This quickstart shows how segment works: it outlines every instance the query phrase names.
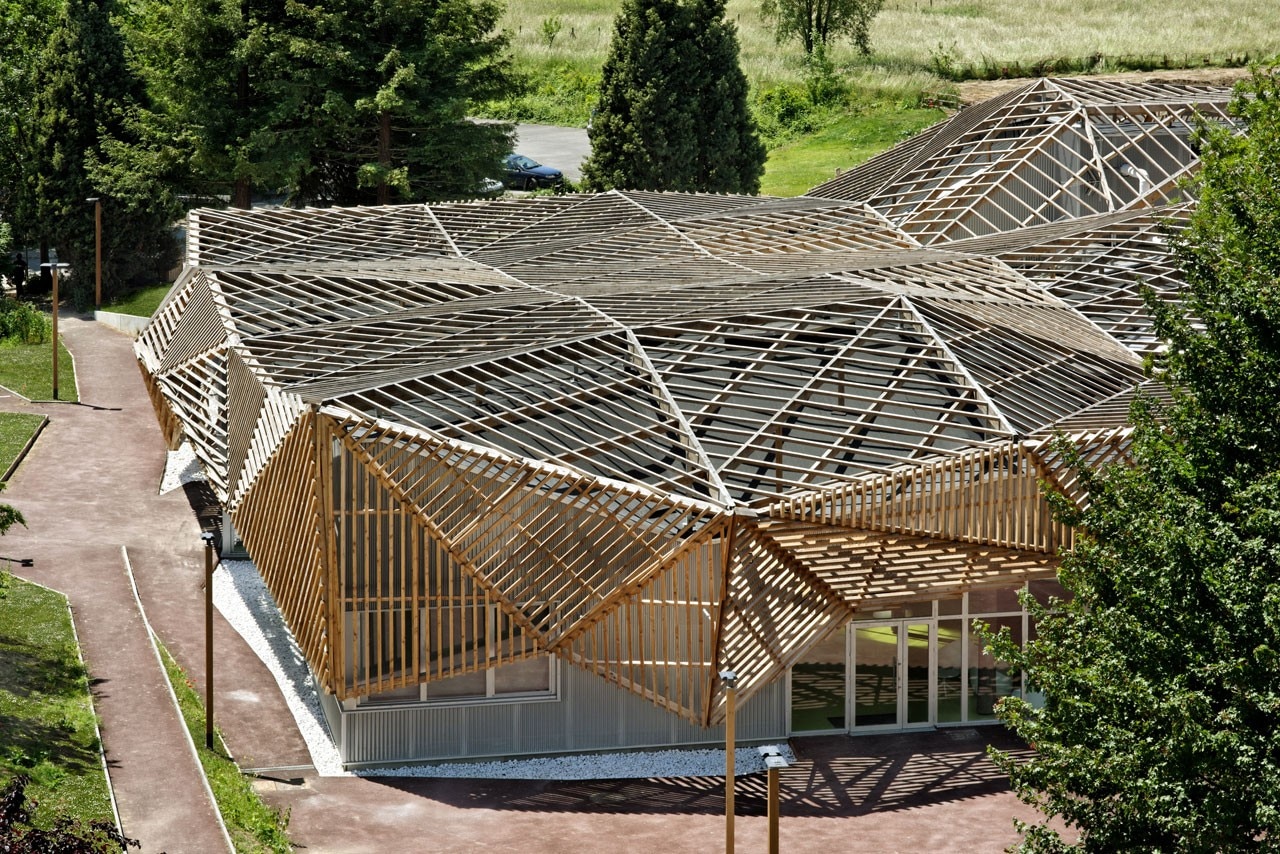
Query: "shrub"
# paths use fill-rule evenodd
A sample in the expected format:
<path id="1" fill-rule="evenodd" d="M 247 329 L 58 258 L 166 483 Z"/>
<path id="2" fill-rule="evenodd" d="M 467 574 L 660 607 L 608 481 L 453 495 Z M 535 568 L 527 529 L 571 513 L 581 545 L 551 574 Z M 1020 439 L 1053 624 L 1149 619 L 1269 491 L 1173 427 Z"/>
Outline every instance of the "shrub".
<path id="1" fill-rule="evenodd" d="M 0 301 L 0 340 L 10 340 L 24 344 L 42 344 L 50 341 L 52 334 L 51 319 L 28 303 L 3 297 Z"/>

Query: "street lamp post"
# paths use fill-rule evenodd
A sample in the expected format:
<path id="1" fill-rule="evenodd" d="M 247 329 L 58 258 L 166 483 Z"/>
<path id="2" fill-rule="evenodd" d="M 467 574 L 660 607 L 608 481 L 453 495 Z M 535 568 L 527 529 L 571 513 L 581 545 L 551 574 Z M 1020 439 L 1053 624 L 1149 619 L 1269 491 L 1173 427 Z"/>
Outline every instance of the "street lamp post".
<path id="1" fill-rule="evenodd" d="M 40 266 L 50 268 L 52 280 L 52 399 L 59 400 L 59 346 L 59 335 L 58 331 L 59 313 L 59 275 L 61 270 L 67 269 L 70 265 L 63 263 L 47 263 Z"/>
<path id="2" fill-rule="evenodd" d="M 735 699 L 737 674 L 731 670 L 724 670 L 719 675 L 726 689 L 726 727 L 725 732 L 726 752 L 725 815 L 726 821 L 725 854 L 733 854 L 734 850 L 735 741 Z"/>
<path id="3" fill-rule="evenodd" d="M 213 678 L 213 603 L 212 588 L 213 582 L 215 539 L 213 533 L 205 532 L 200 534 L 205 546 L 205 652 L 206 684 L 205 735 L 206 747 L 212 751 L 214 745 L 214 701 Z"/>
<path id="4" fill-rule="evenodd" d="M 100 197 L 93 197 L 85 200 L 94 204 L 95 222 L 95 308 L 101 308 L 102 249 L 102 233 L 101 229 L 102 203 Z"/>

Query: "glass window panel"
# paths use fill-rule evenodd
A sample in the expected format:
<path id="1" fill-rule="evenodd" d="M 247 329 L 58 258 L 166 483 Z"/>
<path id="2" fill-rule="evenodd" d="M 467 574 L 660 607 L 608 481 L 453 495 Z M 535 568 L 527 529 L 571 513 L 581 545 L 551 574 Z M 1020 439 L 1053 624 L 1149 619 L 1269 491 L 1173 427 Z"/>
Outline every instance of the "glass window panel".
<path id="1" fill-rule="evenodd" d="M 956 597 L 938 600 L 938 616 L 957 615 L 962 614 L 963 599 L 960 595 Z"/>
<path id="2" fill-rule="evenodd" d="M 929 709 L 929 667 L 931 626 L 927 623 L 909 623 L 904 626 L 906 633 L 906 660 L 905 681 L 906 724 L 926 724 L 930 722 Z"/>
<path id="3" fill-rule="evenodd" d="M 494 694 L 505 694 L 547 692 L 551 690 L 549 660 L 545 655 L 500 666 L 494 669 Z"/>
<path id="4" fill-rule="evenodd" d="M 791 676 L 791 730 L 797 732 L 845 729 L 846 699 L 846 628 L 841 626 L 816 644 L 793 666 Z"/>
<path id="5" fill-rule="evenodd" d="M 486 697 L 487 673 L 482 671 L 449 677 L 435 682 L 428 683 L 427 694 L 428 699 L 480 698 Z"/>
<path id="6" fill-rule="evenodd" d="M 938 620 L 937 641 L 938 650 L 936 663 L 937 701 L 937 722 L 942 723 L 956 723 L 962 720 L 961 712 L 963 700 L 962 659 L 965 625 L 964 620 Z"/>
<path id="7" fill-rule="evenodd" d="M 1021 606 L 1017 598 L 1018 588 L 1003 588 L 974 590 L 969 593 L 968 611 L 970 615 L 1005 612 L 1016 612 L 1021 611 Z"/>
<path id="8" fill-rule="evenodd" d="M 860 626 L 855 628 L 855 656 L 854 719 L 855 727 L 893 725 L 898 723 L 898 625 Z"/>
<path id="9" fill-rule="evenodd" d="M 995 718 L 994 707 L 999 698 L 1021 694 L 1021 674 L 1007 663 L 994 658 L 985 651 L 979 638 L 972 632 L 969 647 L 969 720 L 990 720 Z M 1015 643 L 1022 643 L 1022 616 L 990 618 L 986 621 L 994 633 L 1007 626 Z"/>

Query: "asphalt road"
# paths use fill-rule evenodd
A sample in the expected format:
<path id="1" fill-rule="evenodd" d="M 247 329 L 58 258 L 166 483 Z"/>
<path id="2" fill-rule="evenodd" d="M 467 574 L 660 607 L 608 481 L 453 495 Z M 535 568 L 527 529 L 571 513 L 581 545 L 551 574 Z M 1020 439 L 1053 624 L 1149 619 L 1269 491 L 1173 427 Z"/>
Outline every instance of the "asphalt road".
<path id="1" fill-rule="evenodd" d="M 581 165 L 591 151 L 586 129 L 532 124 L 517 124 L 516 129 L 517 137 L 514 150 L 544 164 L 561 170 L 570 181 L 576 182 L 581 179 Z"/>

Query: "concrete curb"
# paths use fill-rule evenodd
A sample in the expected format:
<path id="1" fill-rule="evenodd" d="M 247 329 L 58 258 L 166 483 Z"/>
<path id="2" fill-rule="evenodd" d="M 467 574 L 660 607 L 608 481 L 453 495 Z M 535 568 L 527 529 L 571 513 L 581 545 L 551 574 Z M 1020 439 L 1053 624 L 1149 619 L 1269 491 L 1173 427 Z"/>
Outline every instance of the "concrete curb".
<path id="1" fill-rule="evenodd" d="M 95 310 L 94 315 L 95 321 L 129 335 L 136 339 L 148 322 L 150 318 L 99 310 Z"/>
<path id="2" fill-rule="evenodd" d="M 196 747 L 185 722 L 180 705 L 169 679 L 157 645 L 157 636 L 152 627 L 141 602 L 131 562 L 129 560 L 127 547 L 121 545 L 121 554 L 137 608 L 147 632 L 156 664 L 160 669 L 164 679 L 164 684 L 179 720 L 182 724 L 182 730 L 192 758 L 200 770 L 201 781 L 206 794 L 212 805 L 228 851 L 234 853 L 236 849 L 231 839 L 220 809 L 209 785 L 207 774 L 205 773 Z"/>

